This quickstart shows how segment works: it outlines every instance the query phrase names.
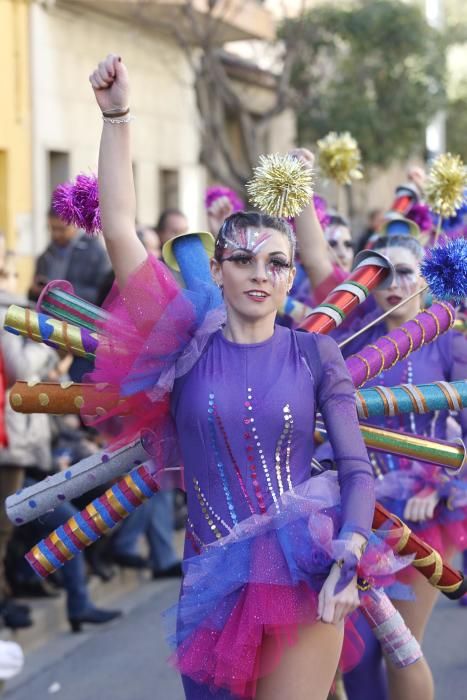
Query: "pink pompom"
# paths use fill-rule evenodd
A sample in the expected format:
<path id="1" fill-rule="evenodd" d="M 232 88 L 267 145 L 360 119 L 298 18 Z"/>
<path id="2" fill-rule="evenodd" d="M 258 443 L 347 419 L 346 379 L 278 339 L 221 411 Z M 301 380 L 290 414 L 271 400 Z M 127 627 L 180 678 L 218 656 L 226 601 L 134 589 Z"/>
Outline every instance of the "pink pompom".
<path id="1" fill-rule="evenodd" d="M 56 187 L 52 196 L 52 208 L 55 213 L 68 224 L 73 225 L 84 230 L 88 235 L 93 236 L 98 234 L 102 229 L 100 216 L 99 205 L 98 182 L 96 176 L 92 175 L 79 174 L 74 182 L 69 182 L 61 184 Z"/>
<path id="2" fill-rule="evenodd" d="M 213 202 L 222 197 L 227 197 L 232 205 L 233 213 L 245 210 L 245 203 L 237 194 L 237 193 L 229 188 L 217 185 L 207 189 L 205 195 L 205 206 L 208 210 L 213 203 Z"/>

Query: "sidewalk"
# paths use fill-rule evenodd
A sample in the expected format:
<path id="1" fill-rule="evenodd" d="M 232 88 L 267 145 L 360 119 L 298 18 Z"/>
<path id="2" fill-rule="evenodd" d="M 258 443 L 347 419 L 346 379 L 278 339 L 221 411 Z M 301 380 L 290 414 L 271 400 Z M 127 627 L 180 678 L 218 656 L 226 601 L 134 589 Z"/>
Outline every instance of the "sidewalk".
<path id="1" fill-rule="evenodd" d="M 37 649 L 55 637 L 59 632 L 70 631 L 65 608 L 65 593 L 58 598 L 32 599 L 20 599 L 20 603 L 30 604 L 34 623 L 32 627 L 14 632 L 5 628 L 0 630 L 0 639 L 16 641 L 21 645 L 25 654 Z M 151 578 L 150 572 L 146 570 L 138 571 L 116 567 L 116 575 L 108 582 L 103 582 L 93 575 L 89 580 L 89 589 L 91 600 L 100 607 L 119 608 L 119 600 L 145 586 Z M 179 530 L 174 533 L 176 550 L 181 558 L 183 552 L 184 530 Z M 147 554 L 143 547 L 142 554 Z"/>
<path id="2" fill-rule="evenodd" d="M 29 599 L 20 598 L 19 602 L 29 604 L 34 624 L 29 628 L 14 632 L 6 628 L 0 630 L 0 639 L 5 640 L 12 640 L 18 642 L 26 654 L 44 645 L 60 632 L 70 630 L 66 615 L 65 594 L 63 593 L 57 598 Z M 138 572 L 127 569 L 118 569 L 116 575 L 108 582 L 103 582 L 94 576 L 89 579 L 89 590 L 92 601 L 100 607 L 118 607 L 118 600 L 141 587 L 150 577 L 149 572 Z"/>

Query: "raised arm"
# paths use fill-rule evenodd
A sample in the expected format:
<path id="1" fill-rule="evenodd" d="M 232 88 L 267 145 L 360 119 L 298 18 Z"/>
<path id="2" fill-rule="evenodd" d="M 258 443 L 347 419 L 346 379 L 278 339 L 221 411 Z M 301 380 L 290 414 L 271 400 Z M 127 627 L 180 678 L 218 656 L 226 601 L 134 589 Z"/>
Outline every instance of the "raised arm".
<path id="1" fill-rule="evenodd" d="M 124 286 L 128 278 L 148 257 L 143 245 L 136 235 L 135 223 L 136 217 L 136 202 L 132 170 L 129 121 L 120 121 L 128 119 L 129 114 L 118 117 L 129 108 L 129 87 L 128 72 L 120 57 L 110 53 L 105 60 L 101 61 L 89 78 L 99 107 L 104 114 L 104 120 L 100 146 L 98 171 L 100 210 L 104 237 L 111 262 L 120 288 Z M 118 123 L 107 121 L 105 115 L 113 116 Z"/>
<path id="2" fill-rule="evenodd" d="M 316 212 L 312 198 L 309 205 L 295 219 L 296 234 L 301 263 L 305 269 L 310 280 L 312 287 L 315 288 L 333 274 L 333 266 L 329 254 L 329 248 Z M 303 163 L 305 167 L 312 169 L 314 162 L 314 156 L 308 149 L 298 148 L 289 153 Z"/>

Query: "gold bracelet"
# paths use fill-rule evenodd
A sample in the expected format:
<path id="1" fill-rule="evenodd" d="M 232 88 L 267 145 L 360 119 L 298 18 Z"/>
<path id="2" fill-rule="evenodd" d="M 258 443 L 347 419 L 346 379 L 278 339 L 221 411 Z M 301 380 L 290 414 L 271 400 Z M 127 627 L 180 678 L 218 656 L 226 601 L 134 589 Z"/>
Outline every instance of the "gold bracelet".
<path id="1" fill-rule="evenodd" d="M 120 108 L 116 107 L 116 108 L 102 112 L 103 117 L 110 118 L 115 118 L 122 117 L 128 115 L 130 111 L 130 106 L 125 109 Z"/>

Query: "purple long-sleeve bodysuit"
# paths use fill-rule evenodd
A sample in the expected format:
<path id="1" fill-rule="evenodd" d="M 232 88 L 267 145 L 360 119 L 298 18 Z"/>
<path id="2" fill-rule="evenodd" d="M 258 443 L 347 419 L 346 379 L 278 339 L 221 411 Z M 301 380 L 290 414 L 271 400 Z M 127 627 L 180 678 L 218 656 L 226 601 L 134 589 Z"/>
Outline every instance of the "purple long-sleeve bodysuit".
<path id="1" fill-rule="evenodd" d="M 175 383 L 171 404 L 184 466 L 189 515 L 185 551 L 185 558 L 202 551 L 205 545 L 225 537 L 240 523 L 254 514 L 262 514 L 286 492 L 309 480 L 314 449 L 313 436 L 317 406 L 322 413 L 335 451 L 341 495 L 341 513 L 340 532 L 358 532 L 367 536 L 370 530 L 374 509 L 374 480 L 359 428 L 354 402 L 354 389 L 339 350 L 333 340 L 327 337 L 301 334 L 300 345 L 295 331 L 276 326 L 272 337 L 264 342 L 244 345 L 228 341 L 220 330 L 214 334 L 195 366 Z M 206 687 L 184 677 L 186 697 L 193 700 L 212 696 Z M 225 699 L 236 697 L 223 690 L 218 690 L 213 697 Z"/>
<path id="2" fill-rule="evenodd" d="M 285 491 L 309 478 L 314 451 L 315 401 L 315 381 L 310 367 L 298 345 L 296 333 L 276 325 L 273 336 L 264 342 L 244 345 L 228 341 L 219 330 L 191 371 L 175 382 L 172 398 L 172 409 L 184 466 L 188 503 L 189 521 L 186 556 L 196 552 L 195 542 L 202 546 L 226 534 L 239 522 L 253 513 L 262 513 Z M 316 389 L 316 400 L 324 418 L 335 453 L 342 499 L 343 529 L 368 535 L 374 511 L 373 480 L 366 449 L 362 440 L 354 403 L 354 388 L 336 344 L 328 337 L 315 335 L 307 337 L 310 354 L 317 348 L 322 369 L 321 381 Z"/>

